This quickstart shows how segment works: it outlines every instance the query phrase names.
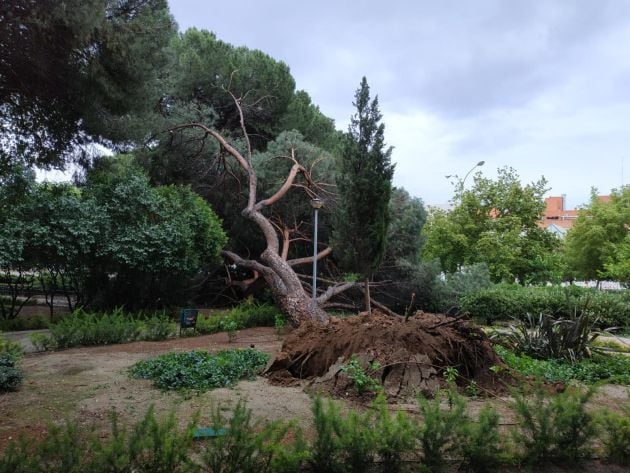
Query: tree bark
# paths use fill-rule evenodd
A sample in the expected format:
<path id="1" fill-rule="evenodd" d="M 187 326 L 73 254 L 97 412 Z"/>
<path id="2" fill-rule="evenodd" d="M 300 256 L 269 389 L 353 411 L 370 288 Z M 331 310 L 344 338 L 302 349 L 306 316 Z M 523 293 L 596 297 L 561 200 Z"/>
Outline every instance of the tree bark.
<path id="1" fill-rule="evenodd" d="M 364 281 L 365 306 L 365 309 L 368 314 L 371 315 L 371 308 L 370 287 L 370 278 L 366 277 Z"/>

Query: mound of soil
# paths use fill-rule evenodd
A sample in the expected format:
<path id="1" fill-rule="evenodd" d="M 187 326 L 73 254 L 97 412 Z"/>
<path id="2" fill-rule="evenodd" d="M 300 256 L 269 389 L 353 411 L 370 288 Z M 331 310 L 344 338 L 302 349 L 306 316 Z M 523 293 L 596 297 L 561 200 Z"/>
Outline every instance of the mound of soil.
<path id="1" fill-rule="evenodd" d="M 418 313 L 407 320 L 401 317 L 393 317 L 375 311 L 371 316 L 365 313 L 354 317 L 340 318 L 332 317 L 329 324 L 305 323 L 287 336 L 280 352 L 266 372 L 276 381 L 296 379 L 311 379 L 318 389 L 339 395 L 345 395 L 357 391 L 352 389 L 353 382 L 342 368 L 354 355 L 367 373 L 380 380 L 389 399 L 405 399 L 416 396 L 419 392 L 429 396 L 445 384 L 443 373 L 446 368 L 453 367 L 458 373 L 457 385 L 466 386 L 473 381 L 481 391 L 495 392 L 504 390 L 505 384 L 491 368 L 496 365 L 503 366 L 502 360 L 497 356 L 484 332 L 467 321 L 439 314 Z M 373 369 L 374 363 L 378 363 L 378 369 Z"/>

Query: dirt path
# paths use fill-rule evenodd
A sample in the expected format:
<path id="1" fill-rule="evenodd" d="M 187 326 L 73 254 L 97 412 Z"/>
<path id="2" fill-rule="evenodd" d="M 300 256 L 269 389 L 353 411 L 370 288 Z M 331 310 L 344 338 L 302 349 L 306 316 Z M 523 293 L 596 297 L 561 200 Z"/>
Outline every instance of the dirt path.
<path id="1" fill-rule="evenodd" d="M 0 449 L 11 438 L 23 432 L 38 436 L 44 433 L 49 423 L 74 418 L 83 424 L 107 431 L 109 427 L 109 413 L 115 409 L 122 421 L 130 423 L 138 420 L 152 404 L 160 415 L 174 410 L 181 424 L 185 425 L 197 411 L 201 413 L 202 422 L 208 418 L 211 406 L 219 404 L 227 410 L 242 398 L 258 417 L 266 419 L 299 419 L 306 423 L 310 418 L 311 398 L 299 387 L 281 387 L 270 385 L 265 378 L 240 382 L 234 389 L 219 389 L 202 394 L 185 396 L 179 393 L 163 392 L 153 387 L 150 381 L 131 379 L 126 370 L 137 361 L 162 353 L 195 349 L 216 351 L 227 348 L 240 348 L 253 346 L 273 356 L 281 344 L 272 328 L 255 328 L 241 331 L 236 342 L 230 344 L 225 333 L 204 336 L 183 338 L 160 342 L 140 342 L 102 347 L 87 347 L 54 352 L 27 355 L 22 361 L 21 366 L 25 373 L 25 380 L 19 392 L 0 394 Z"/>

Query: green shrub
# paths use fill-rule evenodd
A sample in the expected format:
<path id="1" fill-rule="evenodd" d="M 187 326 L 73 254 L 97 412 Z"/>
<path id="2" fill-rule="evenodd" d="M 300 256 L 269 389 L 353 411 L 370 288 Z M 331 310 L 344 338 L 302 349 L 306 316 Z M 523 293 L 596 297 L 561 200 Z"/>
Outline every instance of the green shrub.
<path id="1" fill-rule="evenodd" d="M 192 442 L 194 429 L 196 424 L 196 417 L 191 421 L 184 432 L 179 432 L 175 416 L 172 412 L 163 422 L 156 419 L 153 406 L 151 406 L 142 420 L 135 424 L 129 431 L 119 428 L 116 413 L 111 413 L 111 435 L 105 443 L 97 437 L 92 436 L 90 444 L 91 458 L 86 461 L 90 466 L 83 471 L 106 472 L 128 472 L 165 473 L 187 471 L 193 466 L 189 453 Z"/>
<path id="2" fill-rule="evenodd" d="M 16 367 L 16 358 L 8 353 L 0 353 L 0 392 L 9 391 L 13 391 L 17 389 L 23 380 L 23 374 L 21 370 Z"/>
<path id="3" fill-rule="evenodd" d="M 293 428 L 290 423 L 274 422 L 263 425 L 252 421 L 252 411 L 246 408 L 242 402 L 238 402 L 233 411 L 230 419 L 226 419 L 223 415 L 220 408 L 213 409 L 211 423 L 211 427 L 216 431 L 225 432 L 211 442 L 204 444 L 200 452 L 201 462 L 201 469 L 205 471 L 229 473 L 250 472 L 262 473 L 277 472 L 299 472 L 306 457 L 306 446 L 300 434 L 296 437 L 301 439 L 288 448 L 281 443 Z"/>
<path id="4" fill-rule="evenodd" d="M 461 436 L 462 427 L 468 423 L 468 418 L 465 411 L 466 404 L 463 398 L 457 394 L 455 390 L 447 391 L 448 408 L 444 410 L 439 392 L 432 401 L 422 397 L 417 398 L 423 418 L 423 422 L 420 427 L 419 436 L 423 457 L 423 464 L 430 472 L 438 472 L 443 470 L 446 464 L 446 456 L 450 453 L 456 452 L 459 444 L 458 440 Z"/>
<path id="5" fill-rule="evenodd" d="M 32 317 L 28 317 L 20 316 L 13 319 L 0 320 L 0 331 L 16 331 L 35 330 L 48 328 L 49 322 L 47 318 L 41 315 L 37 315 Z"/>
<path id="6" fill-rule="evenodd" d="M 378 380 L 373 377 L 374 373 L 380 370 L 380 366 L 379 362 L 369 363 L 366 370 L 362 366 L 356 355 L 353 355 L 348 363 L 341 366 L 341 371 L 345 372 L 348 377 L 352 382 L 359 395 L 367 391 L 378 392 L 382 390 L 382 386 Z"/>
<path id="7" fill-rule="evenodd" d="M 515 285 L 497 285 L 491 288 L 464 295 L 461 299 L 461 309 L 469 313 L 474 317 L 482 320 L 486 323 L 491 324 L 497 320 L 526 319 L 528 314 L 538 315 L 542 313 L 557 318 L 570 318 L 575 314 L 575 310 L 587 306 L 586 312 L 593 320 L 597 319 L 599 327 L 630 327 L 630 290 L 607 292 L 591 289 L 572 286 L 566 287 L 526 287 Z"/>
<path id="8" fill-rule="evenodd" d="M 220 325 L 221 330 L 225 331 L 228 335 L 229 342 L 234 342 L 237 337 L 237 331 L 239 328 L 238 322 L 235 319 L 228 318 L 221 320 Z"/>
<path id="9" fill-rule="evenodd" d="M 408 416 L 401 411 L 398 411 L 392 415 L 389 410 L 385 399 L 382 395 L 377 397 L 374 403 L 376 410 L 376 414 L 373 427 L 375 438 L 375 448 L 382 464 L 383 471 L 387 473 L 395 473 L 401 471 L 403 460 L 415 450 L 417 433 L 418 429 Z"/>
<path id="10" fill-rule="evenodd" d="M 613 462 L 621 465 L 630 466 L 630 407 L 626 406 L 621 406 L 623 413 L 621 414 L 610 411 L 606 411 L 600 416 L 599 421 L 602 426 L 603 437 L 601 438 L 604 447 L 604 451 L 607 459 Z"/>
<path id="11" fill-rule="evenodd" d="M 559 318 L 554 318 L 545 314 L 535 317 L 528 313 L 526 321 L 518 321 L 515 325 L 511 325 L 509 332 L 496 334 L 492 337 L 518 354 L 522 353 L 538 359 L 564 359 L 574 362 L 591 356 L 591 345 L 599 334 L 593 331 L 594 327 L 594 322 L 585 310 L 569 319 Z"/>
<path id="12" fill-rule="evenodd" d="M 37 473 L 41 472 L 62 473 L 86 472 L 103 473 L 148 473 L 196 471 L 190 457 L 189 449 L 191 445 L 194 422 L 182 433 L 178 431 L 174 416 L 170 416 L 164 421 L 157 421 L 151 407 L 143 419 L 130 429 L 119 429 L 116 415 L 112 413 L 111 435 L 104 439 L 93 430 L 79 430 L 77 422 L 66 422 L 63 426 L 50 425 L 46 436 L 36 444 L 24 438 L 11 442 L 0 458 L 0 473 Z"/>
<path id="13" fill-rule="evenodd" d="M 271 327 L 276 326 L 276 317 L 283 317 L 279 310 L 275 306 L 268 304 L 259 304 L 248 299 L 226 312 L 220 314 L 207 316 L 199 316 L 196 328 L 199 333 L 206 334 L 211 334 L 228 330 L 224 327 L 232 322 L 237 325 L 235 331 L 241 328 L 260 327 L 264 326 Z"/>
<path id="14" fill-rule="evenodd" d="M 5 355 L 14 361 L 16 361 L 24 355 L 24 351 L 21 345 L 17 342 L 12 341 L 5 338 L 0 331 L 0 356 Z"/>
<path id="15" fill-rule="evenodd" d="M 538 385 L 531 395 L 527 396 L 522 393 L 516 393 L 513 407 L 520 423 L 518 429 L 512 432 L 516 443 L 522 447 L 523 459 L 530 464 L 539 464 L 551 460 L 556 460 L 568 463 L 576 463 L 590 453 L 589 446 L 596 434 L 596 425 L 593 415 L 588 412 L 585 407 L 587 402 L 595 392 L 591 389 L 584 391 L 572 389 L 548 398 L 544 394 L 542 386 Z"/>
<path id="16" fill-rule="evenodd" d="M 156 341 L 165 340 L 175 335 L 176 329 L 176 324 L 165 314 L 155 314 L 144 321 L 144 326 L 140 336 L 141 340 Z"/>
<path id="17" fill-rule="evenodd" d="M 332 473 L 343 472 L 343 460 L 341 456 L 340 449 L 339 439 L 337 434 L 340 429 L 341 416 L 337 405 L 329 399 L 325 408 L 322 397 L 318 396 L 314 400 L 312 408 L 315 433 L 315 438 L 311 446 L 311 451 L 309 462 L 312 470 L 323 473 Z"/>
<path id="18" fill-rule="evenodd" d="M 80 309 L 69 316 L 65 317 L 57 323 L 50 326 L 51 337 L 58 348 L 68 348 L 76 346 L 105 345 L 109 344 L 122 343 L 138 339 L 142 331 L 143 322 L 123 313 L 122 308 L 117 308 L 113 312 L 104 314 L 88 313 Z"/>
<path id="19" fill-rule="evenodd" d="M 233 349 L 222 351 L 214 355 L 204 351 L 195 351 L 184 353 L 169 353 L 152 359 L 140 361 L 131 367 L 130 373 L 134 378 L 151 379 L 159 389 L 170 389 L 174 390 L 189 389 L 199 391 L 230 386 L 240 379 L 254 376 L 260 370 L 265 366 L 268 360 L 268 355 L 254 349 Z"/>
<path id="20" fill-rule="evenodd" d="M 34 347 L 38 351 L 46 351 L 50 349 L 56 347 L 53 338 L 48 335 L 44 333 L 37 332 L 29 335 L 29 338 Z"/>
<path id="21" fill-rule="evenodd" d="M 501 441 L 498 428 L 500 416 L 493 407 L 486 405 L 480 410 L 477 422 L 466 422 L 460 427 L 462 439 L 459 445 L 464 464 L 468 470 L 477 473 L 484 473 L 496 470 L 501 461 L 506 457 L 505 449 Z"/>

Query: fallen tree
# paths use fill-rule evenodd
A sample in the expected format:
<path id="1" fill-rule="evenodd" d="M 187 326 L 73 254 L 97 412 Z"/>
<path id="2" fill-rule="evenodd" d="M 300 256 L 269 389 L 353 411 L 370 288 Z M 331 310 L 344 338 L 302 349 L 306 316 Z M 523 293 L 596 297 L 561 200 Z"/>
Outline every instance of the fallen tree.
<path id="1" fill-rule="evenodd" d="M 171 134 L 184 129 L 196 128 L 204 134 L 204 139 L 210 137 L 216 141 L 224 152 L 233 159 L 245 175 L 247 182 L 247 203 L 240 213 L 243 217 L 254 223 L 265 239 L 266 247 L 257 259 L 243 257 L 231 251 L 224 251 L 223 255 L 235 264 L 252 272 L 253 276 L 248 283 L 262 276 L 268 286 L 277 305 L 291 324 L 296 327 L 307 321 L 328 323 L 328 315 L 322 307 L 337 295 L 357 285 L 356 281 L 331 284 L 314 299 L 306 292 L 300 279 L 293 268 L 300 265 L 313 263 L 314 258 L 321 259 L 329 255 L 332 251 L 330 247 L 325 248 L 314 256 L 288 259 L 287 247 L 289 240 L 287 229 L 281 227 L 262 211 L 283 199 L 291 188 L 298 187 L 304 191 L 306 197 L 312 198 L 317 197 L 319 188 L 312 178 L 312 171 L 301 165 L 293 147 L 289 151 L 287 158 L 293 163 L 284 182 L 274 194 L 268 197 L 259 199 L 257 195 L 258 187 L 258 177 L 252 163 L 252 149 L 246 127 L 240 99 L 229 92 L 235 102 L 240 118 L 240 124 L 246 149 L 243 153 L 220 132 L 202 123 L 194 122 L 179 125 L 170 129 Z M 282 236 L 282 247 L 278 233 Z M 298 184 L 298 177 L 302 178 Z"/>

